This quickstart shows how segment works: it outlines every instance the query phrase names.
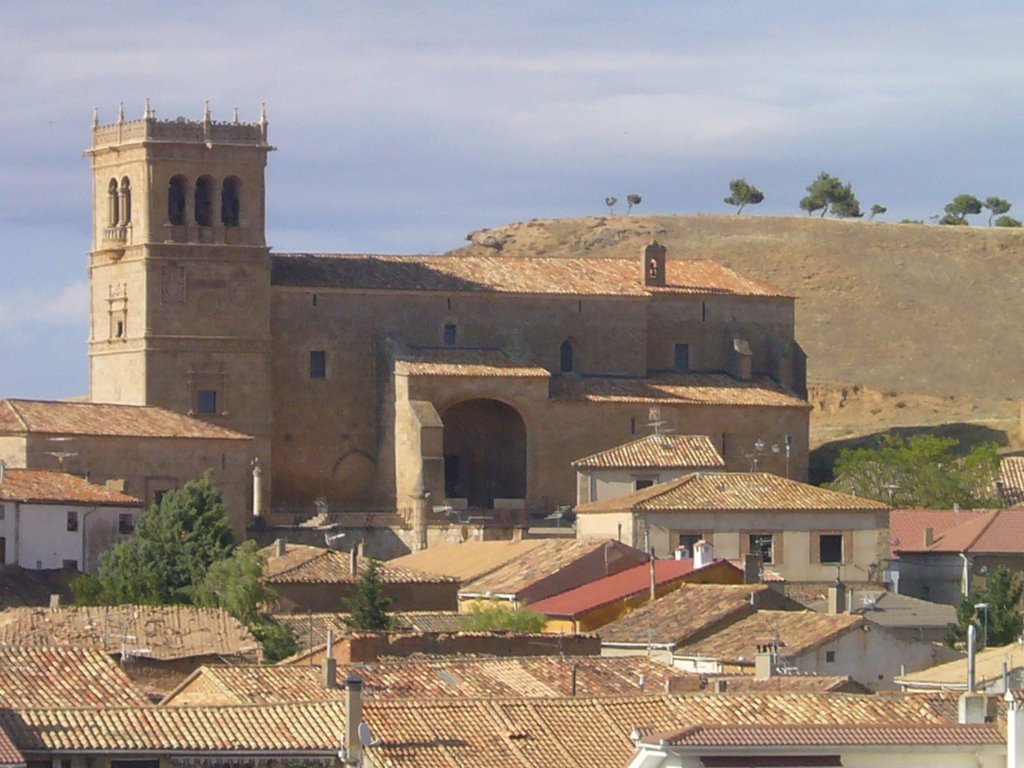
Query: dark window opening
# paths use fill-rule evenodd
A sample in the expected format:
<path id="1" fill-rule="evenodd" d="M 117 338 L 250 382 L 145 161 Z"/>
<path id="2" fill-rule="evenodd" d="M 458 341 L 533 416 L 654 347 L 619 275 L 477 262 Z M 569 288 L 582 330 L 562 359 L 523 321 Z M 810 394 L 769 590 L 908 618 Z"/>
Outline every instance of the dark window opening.
<path id="1" fill-rule="evenodd" d="M 316 293 L 312 294 L 312 304 L 313 306 L 317 306 L 318 302 L 318 298 Z"/>
<path id="2" fill-rule="evenodd" d="M 78 561 L 74 559 L 63 559 L 62 562 L 62 568 L 66 570 L 78 570 Z"/>
<path id="3" fill-rule="evenodd" d="M 115 338 L 123 338 L 125 329 L 123 320 L 117 320 L 115 328 Z"/>
<path id="4" fill-rule="evenodd" d="M 706 322 L 707 320 L 707 309 L 706 302 L 702 302 L 702 322 Z"/>
<path id="5" fill-rule="evenodd" d="M 159 490 L 154 492 L 154 504 L 160 505 L 163 499 L 167 492 L 166 490 Z"/>
<path id="6" fill-rule="evenodd" d="M 217 392 L 214 390 L 199 390 L 197 393 L 197 413 L 209 415 L 217 413 Z"/>
<path id="7" fill-rule="evenodd" d="M 647 488 L 652 487 L 656 482 L 652 479 L 636 479 L 634 482 L 634 490 L 638 491 Z"/>
<path id="8" fill-rule="evenodd" d="M 118 183 L 116 179 L 111 179 L 108 186 L 108 226 L 114 227 L 118 226 L 120 218 L 119 213 L 119 194 Z"/>
<path id="9" fill-rule="evenodd" d="M 170 224 L 175 225 L 185 225 L 186 201 L 186 179 L 181 175 L 172 177 L 169 184 L 168 197 L 168 219 Z"/>
<path id="10" fill-rule="evenodd" d="M 228 227 L 235 227 L 239 226 L 240 220 L 240 191 L 241 181 L 236 177 L 230 177 L 224 180 L 221 195 L 221 220 L 224 225 Z"/>
<path id="11" fill-rule="evenodd" d="M 458 498 L 461 489 L 460 464 L 459 456 L 449 454 L 444 456 L 445 488 L 445 493 L 448 498 Z"/>
<path id="12" fill-rule="evenodd" d="M 674 344 L 674 350 L 673 367 L 676 372 L 685 372 L 689 371 L 689 351 L 688 344 Z"/>
<path id="13" fill-rule="evenodd" d="M 836 660 L 836 651 L 826 651 L 825 659 L 826 663 L 834 663 Z"/>
<path id="14" fill-rule="evenodd" d="M 68 511 L 66 515 L 66 528 L 68 532 L 77 532 L 79 527 L 79 519 L 77 511 Z"/>
<path id="15" fill-rule="evenodd" d="M 126 225 L 131 223 L 131 185 L 128 177 L 124 177 L 121 182 L 120 193 L 120 224 Z"/>
<path id="16" fill-rule="evenodd" d="M 213 222 L 212 219 L 213 188 L 214 184 L 213 179 L 209 177 L 202 177 L 196 181 L 195 194 L 195 220 L 198 225 L 203 226 L 211 226 Z"/>
<path id="17" fill-rule="evenodd" d="M 760 554 L 763 564 L 774 564 L 774 549 L 773 542 L 774 538 L 772 534 L 750 534 L 749 539 L 749 551 L 753 554 Z"/>
<path id="18" fill-rule="evenodd" d="M 6 537 L 0 537 L 0 565 L 5 565 L 7 561 L 6 560 Z"/>
<path id="19" fill-rule="evenodd" d="M 839 564 L 843 562 L 843 538 L 841 534 L 824 534 L 819 537 L 819 550 L 820 562 L 823 564 Z"/>
<path id="20" fill-rule="evenodd" d="M 560 372 L 565 373 L 574 372 L 574 350 L 571 341 L 566 340 L 562 342 L 560 349 Z"/>
<path id="21" fill-rule="evenodd" d="M 452 323 L 445 323 L 443 330 L 443 344 L 446 346 L 455 346 L 457 339 L 457 326 Z"/>
<path id="22" fill-rule="evenodd" d="M 632 417 L 630 419 L 630 434 L 636 434 L 636 419 Z"/>
<path id="23" fill-rule="evenodd" d="M 321 379 L 326 378 L 326 355 L 325 351 L 319 350 L 315 350 L 309 352 L 309 376 L 313 379 Z"/>
<path id="24" fill-rule="evenodd" d="M 129 535 L 133 533 L 135 529 L 135 523 L 134 516 L 129 513 L 120 513 L 118 520 L 118 532 L 122 535 Z"/>
<path id="25" fill-rule="evenodd" d="M 700 533 L 682 533 L 678 535 L 677 547 L 682 547 L 686 549 L 690 557 L 693 557 L 694 546 L 697 542 L 703 539 L 703 535 Z"/>

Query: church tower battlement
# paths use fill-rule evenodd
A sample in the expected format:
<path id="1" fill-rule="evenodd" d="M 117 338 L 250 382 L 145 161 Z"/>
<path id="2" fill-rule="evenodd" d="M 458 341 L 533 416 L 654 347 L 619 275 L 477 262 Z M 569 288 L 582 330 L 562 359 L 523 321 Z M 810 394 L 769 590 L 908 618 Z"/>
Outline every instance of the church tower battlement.
<path id="1" fill-rule="evenodd" d="M 257 436 L 269 435 L 271 413 L 269 361 L 270 347 L 270 255 L 265 236 L 265 169 L 270 146 L 265 109 L 257 122 L 239 122 L 237 109 L 231 122 L 213 121 L 208 102 L 200 120 L 158 120 L 148 101 L 142 119 L 126 121 L 122 105 L 116 122 L 102 125 L 94 115 L 91 146 L 86 152 L 93 169 L 93 244 L 89 259 L 91 302 L 90 355 L 90 389 L 92 401 L 160 406 Z"/>

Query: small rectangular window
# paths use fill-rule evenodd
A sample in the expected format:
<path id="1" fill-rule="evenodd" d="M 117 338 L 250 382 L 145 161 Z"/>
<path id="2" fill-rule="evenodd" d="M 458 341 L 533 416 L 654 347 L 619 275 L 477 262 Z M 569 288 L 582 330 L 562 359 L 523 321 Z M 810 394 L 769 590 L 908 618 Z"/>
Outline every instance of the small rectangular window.
<path id="1" fill-rule="evenodd" d="M 825 564 L 839 564 L 843 562 L 843 536 L 840 534 L 822 534 L 819 538 L 819 549 L 820 563 Z"/>
<path id="2" fill-rule="evenodd" d="M 135 529 L 135 523 L 134 516 L 130 513 L 120 513 L 118 520 L 118 530 L 121 535 L 129 535 L 133 533 Z"/>
<path id="3" fill-rule="evenodd" d="M 208 415 L 217 413 L 217 394 L 216 390 L 198 390 L 197 395 L 197 413 Z"/>
<path id="4" fill-rule="evenodd" d="M 66 516 L 66 528 L 68 532 L 77 532 L 79 527 L 79 519 L 77 511 L 67 511 Z"/>
<path id="5" fill-rule="evenodd" d="M 673 367 L 676 372 L 685 372 L 689 371 L 689 351 L 688 344 L 674 344 L 674 358 Z"/>
<path id="6" fill-rule="evenodd" d="M 774 564 L 774 536 L 771 534 L 750 534 L 749 539 L 749 551 L 753 554 L 759 554 L 764 564 Z"/>
<path id="7" fill-rule="evenodd" d="M 0 504 L 0 520 L 4 520 L 5 518 L 5 514 L 6 510 L 4 504 Z"/>
<path id="8" fill-rule="evenodd" d="M 639 479 L 639 478 L 634 480 L 634 490 L 641 490 L 647 488 L 652 487 L 655 483 L 654 479 L 647 478 Z"/>
<path id="9" fill-rule="evenodd" d="M 62 567 L 66 570 L 78 570 L 78 561 L 73 559 L 64 559 L 62 562 Z"/>
<path id="10" fill-rule="evenodd" d="M 315 350 L 309 352 L 309 376 L 313 379 L 321 379 L 326 378 L 326 353 L 322 350 Z"/>
<path id="11" fill-rule="evenodd" d="M 457 326 L 452 323 L 445 323 L 443 330 L 443 344 L 446 346 L 455 346 L 457 339 Z"/>
<path id="12" fill-rule="evenodd" d="M 829 651 L 826 651 L 826 657 L 825 659 L 826 663 L 834 663 L 836 660 L 836 653 L 833 649 Z"/>

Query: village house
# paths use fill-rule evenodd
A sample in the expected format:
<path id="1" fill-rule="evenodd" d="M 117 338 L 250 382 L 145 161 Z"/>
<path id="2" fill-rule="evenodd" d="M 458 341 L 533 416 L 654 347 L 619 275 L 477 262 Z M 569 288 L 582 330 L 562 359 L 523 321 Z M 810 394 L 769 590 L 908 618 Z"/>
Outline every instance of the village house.
<path id="1" fill-rule="evenodd" d="M 956 623 L 956 609 L 952 606 L 928 601 L 877 589 L 847 590 L 847 611 L 863 616 L 867 621 L 885 628 L 894 635 L 908 641 L 919 641 L 942 642 L 950 626 Z M 820 612 L 828 611 L 828 602 L 825 598 L 808 602 L 808 608 Z"/>
<path id="2" fill-rule="evenodd" d="M 8 563 L 35 570 L 68 568 L 95 574 L 102 554 L 133 533 L 142 508 L 141 500 L 63 472 L 9 468 L 0 458 L 0 566 Z"/>
<path id="3" fill-rule="evenodd" d="M 986 648 L 976 654 L 974 666 L 975 690 L 987 693 L 1002 693 L 1024 687 L 1024 647 L 1019 642 L 1007 645 Z M 968 660 L 966 657 L 898 676 L 895 681 L 904 692 L 952 691 L 962 692 L 968 689 Z"/>
<path id="4" fill-rule="evenodd" d="M 813 486 L 765 472 L 713 472 L 691 474 L 623 496 L 576 506 L 578 535 L 581 539 L 613 537 L 632 545 L 670 555 L 679 546 L 690 548 L 701 538 L 712 544 L 719 558 L 740 559 L 754 553 L 789 582 L 829 582 L 835 578 L 838 567 L 847 580 L 861 582 L 879 581 L 888 555 L 888 507 L 883 503 Z"/>
<path id="5" fill-rule="evenodd" d="M 148 703 L 147 698 L 109 653 L 104 651 L 73 647 L 29 647 L 0 644 L 0 708 L 28 707 L 33 708 L 138 706 Z"/>

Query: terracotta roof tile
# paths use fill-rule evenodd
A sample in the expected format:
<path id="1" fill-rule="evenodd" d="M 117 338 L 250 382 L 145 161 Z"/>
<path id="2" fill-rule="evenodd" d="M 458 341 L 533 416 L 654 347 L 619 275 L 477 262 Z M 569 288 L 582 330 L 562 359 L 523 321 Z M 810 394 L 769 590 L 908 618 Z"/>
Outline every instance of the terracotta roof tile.
<path id="1" fill-rule="evenodd" d="M 1024 502 L 1024 456 L 1015 456 L 1011 457 L 1003 457 L 1000 462 L 1000 479 L 1002 483 L 1001 495 L 1004 506 L 1013 506 Z"/>
<path id="2" fill-rule="evenodd" d="M 890 542 L 893 553 L 903 550 L 918 551 L 924 548 L 925 529 L 932 528 L 933 537 L 940 536 L 950 529 L 984 515 L 989 510 L 945 510 L 923 509 L 892 509 L 890 513 Z"/>
<path id="3" fill-rule="evenodd" d="M 17 748 L 4 729 L 0 726 L 0 768 L 24 768 L 27 764 L 24 757 Z"/>
<path id="4" fill-rule="evenodd" d="M 883 503 L 807 484 L 769 473 L 723 472 L 692 473 L 624 496 L 578 505 L 575 509 L 578 514 L 624 511 L 727 510 L 733 511 L 758 510 L 824 511 L 831 510 L 865 511 L 873 514 L 889 508 Z"/>
<path id="5" fill-rule="evenodd" d="M 707 435 L 652 435 L 573 461 L 572 466 L 580 468 L 704 468 L 725 467 L 725 462 Z"/>
<path id="6" fill-rule="evenodd" d="M 936 536 L 932 546 L 924 546 L 923 538 L 917 546 L 903 546 L 901 551 L 906 552 L 968 553 L 979 554 L 1019 554 L 1024 552 L 1024 508 L 1017 507 L 1008 509 L 986 511 L 976 516 L 969 517 L 958 525 L 948 528 L 940 535 Z"/>
<path id="7" fill-rule="evenodd" d="M 0 484 L 0 501 L 7 501 L 27 503 L 63 503 L 96 505 L 142 507 L 142 501 L 133 497 L 101 485 L 94 484 L 74 475 L 53 471 L 6 468 L 3 473 L 3 480 Z"/>
<path id="8" fill-rule="evenodd" d="M 707 675 L 707 688 L 711 689 L 716 680 L 725 680 L 727 693 L 827 693 L 836 692 L 874 694 L 871 690 L 846 675 L 787 674 L 783 675 L 774 675 L 766 679 L 758 679 L 748 674 L 732 674 L 728 675 Z"/>
<path id="9" fill-rule="evenodd" d="M 777 637 L 781 645 L 779 653 L 783 657 L 795 655 L 820 646 L 864 624 L 865 620 L 862 616 L 851 614 L 820 614 L 809 611 L 769 611 L 761 610 L 697 642 L 688 644 L 676 650 L 677 654 L 683 656 L 703 656 L 753 666 L 758 644 Z"/>
<path id="10" fill-rule="evenodd" d="M 275 620 L 289 625 L 295 633 L 298 646 L 304 648 L 313 645 L 325 645 L 329 629 L 337 640 L 352 632 L 345 621 L 349 614 L 341 613 L 301 613 L 299 614 L 274 614 Z M 412 632 L 421 634 L 459 632 L 467 615 L 452 611 L 423 612 L 411 611 L 409 612 L 396 612 L 389 614 L 396 622 L 398 631 Z"/>
<path id="11" fill-rule="evenodd" d="M 544 539 L 524 539 L 519 541 L 469 541 L 452 544 L 442 544 L 388 561 L 391 566 L 411 569 L 454 577 L 463 582 L 471 581 L 493 571 L 507 563 L 526 556 L 533 550 L 546 545 Z"/>
<path id="12" fill-rule="evenodd" d="M 251 440 L 250 436 L 153 406 L 7 399 L 0 401 L 0 434 L 17 434 L 36 433 L 62 435 L 88 435 L 166 438 L 189 438 Z"/>
<path id="13" fill-rule="evenodd" d="M 260 550 L 266 559 L 265 582 L 272 584 L 295 583 L 353 583 L 361 578 L 369 562 L 367 557 L 358 557 L 356 561 L 356 573 L 352 573 L 352 554 L 308 545 L 287 543 L 284 556 L 276 555 L 276 543 Z M 383 583 L 421 583 L 456 582 L 454 578 L 431 574 L 394 565 L 388 562 L 378 562 L 378 572 Z"/>
<path id="14" fill-rule="evenodd" d="M 966 690 L 968 660 L 963 658 L 897 677 L 894 682 L 914 690 L 930 688 L 961 691 Z M 1011 675 L 1017 670 L 1024 669 L 1024 649 L 1018 644 L 1011 644 L 1003 646 L 987 648 L 977 653 L 975 658 L 976 668 L 976 683 L 981 688 L 1002 678 L 1004 661 Z"/>
<path id="15" fill-rule="evenodd" d="M 678 746 L 713 747 L 736 747 L 769 746 L 797 747 L 818 746 L 829 747 L 950 744 L 965 745 L 1002 744 L 1004 739 L 998 727 L 990 724 L 964 725 L 925 725 L 914 723 L 888 723 L 875 725 L 831 725 L 827 726 L 782 724 L 768 726 L 702 725 L 690 726 L 674 733 L 644 740 L 649 743 Z"/>
<path id="16" fill-rule="evenodd" d="M 126 649 L 131 655 L 159 660 L 168 660 L 208 655 L 241 656 L 257 660 L 262 648 L 245 626 L 220 609 L 172 606 L 122 605 L 115 606 L 63 607 L 55 610 L 47 608 L 10 608 L 0 613 L 0 643 L 9 645 L 73 647 L 106 651 L 118 655 Z"/>
<path id="17" fill-rule="evenodd" d="M 552 399 L 595 402 L 626 402 L 630 403 L 684 405 L 689 404 L 742 406 L 811 408 L 809 403 L 769 379 L 761 377 L 742 381 L 725 374 L 715 373 L 693 373 L 689 374 L 659 374 L 647 377 L 603 377 L 599 376 L 559 377 L 552 379 L 551 393 Z"/>
<path id="18" fill-rule="evenodd" d="M 147 703 L 143 694 L 107 652 L 74 648 L 34 648 L 11 646 L 0 646 L 0 707 L 31 707 L 108 706 L 141 705 Z"/>
<path id="19" fill-rule="evenodd" d="M 645 563 L 530 604 L 530 610 L 552 617 L 575 617 L 604 605 L 650 591 L 650 563 Z M 694 568 L 693 559 L 671 560 L 654 560 L 655 572 L 655 583 L 659 586 L 667 585 L 704 570 Z M 723 560 L 717 560 L 707 567 L 715 566 L 741 574 L 742 570 Z"/>
<path id="20" fill-rule="evenodd" d="M 596 541 L 550 539 L 541 541 L 539 545 L 512 561 L 479 578 L 464 584 L 459 594 L 465 596 L 483 595 L 490 593 L 496 596 L 517 595 L 573 565 L 585 557 L 608 547 L 614 554 L 619 570 L 647 560 L 644 553 L 614 540 Z M 579 582 L 562 580 L 556 588 L 567 589 L 579 586 Z M 542 599 L 552 593 L 538 595 L 535 599 Z"/>
<path id="21" fill-rule="evenodd" d="M 492 377 L 549 378 L 552 374 L 544 368 L 526 361 L 518 360 L 503 351 L 494 349 L 471 349 L 447 347 L 420 349 L 396 354 L 395 373 L 413 376 Z"/>
<path id="22" fill-rule="evenodd" d="M 318 287 L 360 290 L 483 292 L 522 294 L 645 296 L 656 294 L 734 295 L 790 298 L 787 294 L 763 282 L 745 277 L 722 265 L 710 260 L 671 260 L 666 264 L 666 287 L 645 287 L 640 282 L 640 259 L 553 257 L 521 258 L 494 256 L 413 256 L 334 254 L 274 254 L 272 258 L 272 282 L 275 286 Z"/>

